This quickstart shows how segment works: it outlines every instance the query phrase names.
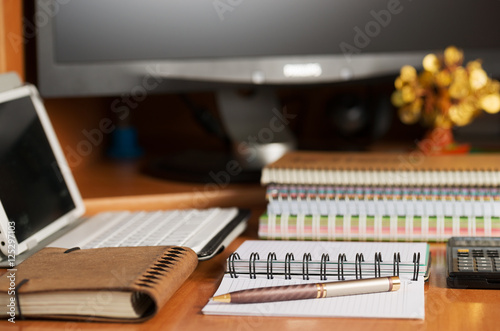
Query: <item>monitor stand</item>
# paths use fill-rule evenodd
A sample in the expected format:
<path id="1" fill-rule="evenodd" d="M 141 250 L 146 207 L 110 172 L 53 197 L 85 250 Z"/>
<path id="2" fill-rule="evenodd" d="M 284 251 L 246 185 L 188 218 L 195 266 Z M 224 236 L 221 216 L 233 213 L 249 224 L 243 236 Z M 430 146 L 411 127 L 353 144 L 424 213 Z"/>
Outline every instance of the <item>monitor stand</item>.
<path id="1" fill-rule="evenodd" d="M 262 87 L 243 92 L 232 89 L 219 89 L 216 94 L 219 112 L 225 130 L 230 140 L 230 150 L 224 152 L 188 150 L 151 161 L 145 168 L 145 172 L 156 177 L 172 180 L 206 183 L 215 183 L 221 185 L 226 185 L 230 182 L 234 183 L 243 182 L 259 182 L 262 167 L 276 160 L 286 152 L 296 148 L 296 141 L 288 126 L 293 116 L 289 114 L 279 106 L 278 99 L 273 89 Z"/>

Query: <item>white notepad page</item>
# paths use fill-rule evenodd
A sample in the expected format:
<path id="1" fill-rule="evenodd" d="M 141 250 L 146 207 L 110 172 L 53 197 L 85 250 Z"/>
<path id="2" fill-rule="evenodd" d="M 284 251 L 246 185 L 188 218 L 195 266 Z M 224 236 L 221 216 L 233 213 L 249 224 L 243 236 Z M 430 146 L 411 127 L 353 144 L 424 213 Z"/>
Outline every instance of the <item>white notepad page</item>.
<path id="1" fill-rule="evenodd" d="M 313 299 L 252 304 L 229 304 L 210 301 L 202 310 L 203 314 L 218 315 L 277 316 L 310 317 L 347 317 L 424 319 L 425 314 L 424 293 L 424 277 L 420 276 L 417 281 L 411 280 L 411 274 L 400 275 L 402 285 L 399 291 L 317 299 Z M 348 261 L 354 261 L 356 253 L 363 253 L 367 262 L 378 251 L 387 259 L 392 256 L 394 252 L 399 252 L 401 256 L 401 261 L 412 261 L 414 252 L 421 253 L 421 266 L 427 259 L 428 247 L 427 243 L 355 242 L 312 242 L 290 241 L 246 241 L 237 251 L 242 260 L 247 260 L 252 252 L 257 252 L 261 259 L 267 259 L 268 252 L 275 252 L 278 260 L 284 260 L 286 253 L 293 253 L 295 257 L 301 260 L 304 253 L 311 253 L 313 260 L 320 260 L 323 253 L 328 253 L 332 261 L 336 259 L 338 253 L 345 253 Z M 240 274 L 237 279 L 226 274 L 214 296 L 249 288 L 324 282 L 320 280 L 318 276 L 310 276 L 310 280 L 303 280 L 301 276 L 294 276 L 289 280 L 285 280 L 283 275 L 277 275 L 272 279 L 267 279 L 267 275 L 257 275 L 255 279 L 250 279 L 248 275 Z M 336 281 L 337 278 L 330 277 L 325 281 Z M 364 273 L 363 278 L 374 277 Z"/>

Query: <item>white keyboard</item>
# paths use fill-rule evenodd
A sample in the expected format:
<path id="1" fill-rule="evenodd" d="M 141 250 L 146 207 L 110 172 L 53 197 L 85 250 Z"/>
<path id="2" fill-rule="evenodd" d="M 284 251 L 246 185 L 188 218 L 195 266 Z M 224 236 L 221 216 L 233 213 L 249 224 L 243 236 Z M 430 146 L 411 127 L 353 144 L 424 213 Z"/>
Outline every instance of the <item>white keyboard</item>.
<path id="1" fill-rule="evenodd" d="M 67 242 L 73 242 L 72 246 L 78 246 L 82 248 L 114 247 L 125 246 L 145 246 L 172 245 L 187 246 L 198 252 L 230 222 L 238 215 L 238 208 L 212 208 L 210 209 L 176 210 L 168 211 L 142 212 L 108 212 L 99 214 L 85 221 L 75 229 L 51 244 L 52 247 L 58 244 L 62 247 L 68 246 Z"/>

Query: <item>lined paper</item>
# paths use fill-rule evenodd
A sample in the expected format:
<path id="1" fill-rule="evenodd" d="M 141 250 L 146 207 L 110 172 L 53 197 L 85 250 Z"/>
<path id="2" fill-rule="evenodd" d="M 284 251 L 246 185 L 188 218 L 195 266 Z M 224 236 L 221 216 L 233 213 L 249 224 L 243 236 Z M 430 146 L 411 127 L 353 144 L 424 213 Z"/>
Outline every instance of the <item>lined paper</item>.
<path id="1" fill-rule="evenodd" d="M 311 317 L 344 317 L 424 319 L 425 314 L 424 293 L 424 280 L 422 276 L 416 281 L 412 281 L 408 275 L 401 275 L 402 286 L 399 291 L 327 298 L 251 304 L 232 304 L 218 303 L 210 301 L 201 311 L 206 315 L 278 316 Z M 424 243 L 390 243 L 358 242 L 328 242 L 246 241 L 237 251 L 242 259 L 247 259 L 252 252 L 258 252 L 262 260 L 267 257 L 268 252 L 275 252 L 279 260 L 283 260 L 286 253 L 293 252 L 295 256 L 301 257 L 305 253 L 311 253 L 313 260 L 320 258 L 322 253 L 327 253 L 336 257 L 337 253 L 345 253 L 348 260 L 354 259 L 355 254 L 361 252 L 366 256 L 371 256 L 378 252 L 389 255 L 396 251 L 400 252 L 402 261 L 406 261 L 413 257 L 413 252 L 420 252 L 425 258 L 429 247 Z M 296 276 L 290 280 L 285 280 L 283 276 L 276 276 L 272 279 L 267 279 L 267 275 L 257 275 L 257 279 L 250 279 L 248 275 L 241 275 L 237 278 L 232 278 L 226 273 L 215 295 L 219 295 L 238 290 L 259 287 L 314 283 L 320 282 L 319 277 L 311 277 L 308 281 Z M 335 281 L 334 278 L 326 281 Z"/>

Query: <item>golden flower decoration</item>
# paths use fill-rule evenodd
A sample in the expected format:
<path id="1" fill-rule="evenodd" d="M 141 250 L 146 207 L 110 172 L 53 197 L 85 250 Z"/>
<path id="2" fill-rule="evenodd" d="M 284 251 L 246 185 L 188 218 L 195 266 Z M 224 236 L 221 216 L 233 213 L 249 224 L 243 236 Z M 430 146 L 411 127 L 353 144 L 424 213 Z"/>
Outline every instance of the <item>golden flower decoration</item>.
<path id="1" fill-rule="evenodd" d="M 453 46 L 449 46 L 441 56 L 434 54 L 427 54 L 423 60 L 423 70 L 419 75 L 413 66 L 403 66 L 400 71 L 400 75 L 395 80 L 395 90 L 391 97 L 392 104 L 398 108 L 398 113 L 402 123 L 411 124 L 422 121 L 424 125 L 435 127 L 450 128 L 454 125 L 461 126 L 467 125 L 484 110 L 489 113 L 496 113 L 500 111 L 500 82 L 490 79 L 482 67 L 481 60 L 469 61 L 466 66 L 462 66 L 464 57 L 462 51 Z"/>

